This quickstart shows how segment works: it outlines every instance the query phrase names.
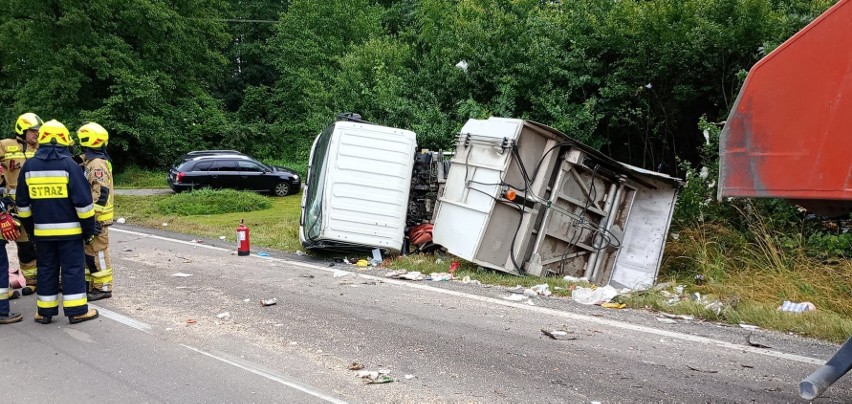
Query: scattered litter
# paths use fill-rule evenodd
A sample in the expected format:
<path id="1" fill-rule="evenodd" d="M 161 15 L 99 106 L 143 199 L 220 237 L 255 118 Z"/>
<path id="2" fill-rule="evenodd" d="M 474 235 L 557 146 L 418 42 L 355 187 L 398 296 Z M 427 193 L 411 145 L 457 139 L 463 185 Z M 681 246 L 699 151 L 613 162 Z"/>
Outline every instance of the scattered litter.
<path id="1" fill-rule="evenodd" d="M 363 364 L 356 362 L 352 362 L 348 367 L 349 370 L 360 370 L 364 369 L 365 366 Z"/>
<path id="2" fill-rule="evenodd" d="M 455 273 L 459 266 L 460 265 L 459 262 L 454 260 L 450 265 L 449 270 L 450 273 L 453 274 Z"/>
<path id="3" fill-rule="evenodd" d="M 619 303 L 607 302 L 600 305 L 604 308 L 618 309 L 622 309 L 626 307 L 627 307 L 627 305 L 623 303 Z"/>
<path id="4" fill-rule="evenodd" d="M 445 273 L 441 272 L 443 273 L 431 273 L 429 278 L 433 281 L 448 281 L 453 279 L 453 275 L 449 273 Z"/>
<path id="5" fill-rule="evenodd" d="M 269 299 L 265 299 L 261 300 L 260 301 L 261 306 L 271 306 L 277 304 L 277 298 L 273 298 Z"/>
<path id="6" fill-rule="evenodd" d="M 126 223 L 126 219 L 123 217 L 116 219 L 116 222 L 120 224 L 124 224 Z"/>
<path id="7" fill-rule="evenodd" d="M 564 331 L 556 330 L 551 330 L 541 329 L 542 334 L 552 339 L 557 340 L 561 338 L 559 337 L 567 337 L 568 333 Z"/>
<path id="8" fill-rule="evenodd" d="M 350 274 L 349 272 L 336 269 L 335 269 L 333 273 L 333 277 L 336 278 L 344 277 Z"/>
<path id="9" fill-rule="evenodd" d="M 573 282 L 575 283 L 584 282 L 588 283 L 588 278 L 584 277 L 574 277 L 569 275 L 565 275 L 563 279 L 567 282 Z"/>
<path id="10" fill-rule="evenodd" d="M 613 298 L 618 295 L 618 291 L 613 287 L 609 285 L 604 287 L 592 288 L 576 287 L 572 293 L 572 298 L 575 302 L 588 305 L 595 304 L 600 304 L 608 302 Z"/>
<path id="11" fill-rule="evenodd" d="M 377 248 L 376 248 L 372 250 L 372 258 L 369 263 L 373 266 L 376 266 L 382 262 L 382 259 L 381 250 Z"/>
<path id="12" fill-rule="evenodd" d="M 246 298 L 245 300 L 244 298 L 244 302 L 250 302 L 251 299 L 250 298 Z"/>
<path id="13" fill-rule="evenodd" d="M 303 274 L 299 276 L 301 277 L 311 279 L 315 278 L 314 277 L 314 275 L 310 274 Z"/>
<path id="14" fill-rule="evenodd" d="M 687 369 L 688 368 L 691 370 L 704 373 L 718 373 L 718 370 L 706 370 L 697 368 L 687 365 Z"/>
<path id="15" fill-rule="evenodd" d="M 190 263 L 193 262 L 189 259 L 185 257 L 181 257 L 179 256 L 176 258 L 179 258 L 183 260 L 183 263 Z"/>
<path id="16" fill-rule="evenodd" d="M 517 294 L 511 294 L 507 296 L 504 296 L 501 298 L 507 300 L 512 301 L 520 301 L 527 300 L 527 297 Z"/>
<path id="17" fill-rule="evenodd" d="M 412 374 L 407 374 L 403 377 L 407 380 L 410 380 L 415 378 L 416 376 Z"/>
<path id="18" fill-rule="evenodd" d="M 676 320 L 664 317 L 656 317 L 656 320 L 663 323 L 670 324 L 677 324 L 678 322 Z"/>
<path id="19" fill-rule="evenodd" d="M 747 343 L 751 346 L 759 348 L 769 349 L 773 349 L 771 347 L 763 344 L 752 342 L 751 339 L 752 333 L 749 333 L 746 338 Z"/>
<path id="20" fill-rule="evenodd" d="M 426 277 L 422 273 L 415 271 L 409 272 L 405 270 L 398 270 L 389 272 L 385 276 L 388 278 L 399 279 L 403 279 L 417 281 L 422 280 Z"/>
<path id="21" fill-rule="evenodd" d="M 196 322 L 197 321 L 193 319 L 189 319 L 185 322 L 187 322 L 187 324 L 195 324 Z"/>
<path id="22" fill-rule="evenodd" d="M 785 300 L 782 305 L 777 308 L 777 310 L 785 312 L 798 313 L 808 311 L 812 311 L 816 310 L 816 306 L 812 302 L 807 302 L 797 303 Z"/>
<path id="23" fill-rule="evenodd" d="M 745 323 L 739 323 L 739 326 L 742 328 L 752 330 L 757 330 L 760 328 L 757 326 Z"/>
<path id="24" fill-rule="evenodd" d="M 219 239 L 222 240 L 226 240 L 226 236 L 222 235 L 224 236 L 219 236 Z"/>
<path id="25" fill-rule="evenodd" d="M 188 277 L 193 275 L 191 274 L 179 272 L 177 273 L 172 274 L 173 277 Z"/>
<path id="26" fill-rule="evenodd" d="M 270 255 L 269 253 L 265 252 L 259 252 L 258 251 L 257 256 L 262 257 L 269 257 Z"/>
<path id="27" fill-rule="evenodd" d="M 204 241 L 202 240 L 197 239 L 193 239 L 189 242 L 199 244 L 204 244 Z"/>
<path id="28" fill-rule="evenodd" d="M 385 370 L 373 371 L 361 370 L 356 373 L 356 377 L 366 379 L 365 382 L 367 384 L 379 384 L 388 383 L 396 381 L 388 375 L 389 371 Z"/>
<path id="29" fill-rule="evenodd" d="M 224 313 L 219 313 L 217 316 L 218 319 L 224 320 L 228 320 L 232 317 L 231 316 L 229 312 L 222 312 Z"/>
<path id="30" fill-rule="evenodd" d="M 361 267 L 365 267 L 369 266 L 369 262 L 367 260 L 363 259 L 359 259 L 355 264 L 356 266 Z"/>
<path id="31" fill-rule="evenodd" d="M 535 306 L 535 303 L 530 299 L 529 299 L 525 302 L 527 305 L 534 306 Z"/>
<path id="32" fill-rule="evenodd" d="M 168 226 L 168 223 L 164 222 L 162 224 L 163 228 L 164 227 Z"/>
<path id="33" fill-rule="evenodd" d="M 547 284 L 539 284 L 541 285 L 536 285 L 531 288 L 530 289 L 538 295 L 545 296 L 549 296 L 553 293 L 549 290 L 549 285 Z"/>
<path id="34" fill-rule="evenodd" d="M 186 286 L 177 286 L 176 289 L 189 289 L 192 287 Z"/>
<path id="35" fill-rule="evenodd" d="M 674 290 L 677 295 L 682 295 L 684 291 L 685 287 L 685 285 L 677 285 Z"/>
<path id="36" fill-rule="evenodd" d="M 690 321 L 694 320 L 694 316 L 690 315 L 679 315 L 667 313 L 660 313 L 660 315 L 664 316 L 664 317 L 672 319 L 676 319 Z"/>
<path id="37" fill-rule="evenodd" d="M 746 368 L 750 368 L 748 369 L 754 368 L 754 366 L 749 364 L 741 364 L 741 367 Z"/>
<path id="38" fill-rule="evenodd" d="M 516 286 L 508 289 L 508 292 L 516 294 L 523 294 L 525 289 L 523 286 L 519 285 Z"/>
<path id="39" fill-rule="evenodd" d="M 306 254 L 305 252 L 301 250 L 297 250 L 296 253 L 297 256 L 301 256 Z"/>
<path id="40" fill-rule="evenodd" d="M 482 283 L 478 280 L 474 280 L 469 277 L 471 276 L 466 276 L 462 279 L 462 283 L 469 284 L 480 284 Z"/>
<path id="41" fill-rule="evenodd" d="M 280 323 L 276 323 L 278 324 L 274 324 L 273 327 L 281 327 L 285 325 L 286 324 Z"/>
<path id="42" fill-rule="evenodd" d="M 706 309 L 712 311 L 717 315 L 719 315 L 720 314 L 722 310 L 724 305 L 721 301 L 715 301 L 713 302 L 708 304 L 703 307 Z"/>

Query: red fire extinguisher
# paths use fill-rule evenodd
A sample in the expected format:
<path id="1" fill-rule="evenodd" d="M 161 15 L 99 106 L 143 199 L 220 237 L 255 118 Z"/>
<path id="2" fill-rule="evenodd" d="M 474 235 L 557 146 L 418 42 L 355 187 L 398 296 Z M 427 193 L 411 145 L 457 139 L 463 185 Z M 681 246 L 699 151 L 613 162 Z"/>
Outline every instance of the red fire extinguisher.
<path id="1" fill-rule="evenodd" d="M 243 256 L 250 255 L 250 249 L 249 228 L 244 224 L 244 220 L 241 219 L 240 223 L 236 230 L 237 246 L 237 252 L 239 256 Z"/>

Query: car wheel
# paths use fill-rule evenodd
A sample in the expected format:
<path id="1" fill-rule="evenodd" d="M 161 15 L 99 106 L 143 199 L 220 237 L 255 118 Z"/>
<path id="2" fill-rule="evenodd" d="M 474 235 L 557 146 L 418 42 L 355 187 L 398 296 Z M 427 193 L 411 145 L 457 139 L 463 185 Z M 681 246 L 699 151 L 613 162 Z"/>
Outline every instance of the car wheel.
<path id="1" fill-rule="evenodd" d="M 289 194 L 291 189 L 289 184 L 285 182 L 280 182 L 273 188 L 273 193 L 277 196 L 281 197 L 286 196 Z"/>

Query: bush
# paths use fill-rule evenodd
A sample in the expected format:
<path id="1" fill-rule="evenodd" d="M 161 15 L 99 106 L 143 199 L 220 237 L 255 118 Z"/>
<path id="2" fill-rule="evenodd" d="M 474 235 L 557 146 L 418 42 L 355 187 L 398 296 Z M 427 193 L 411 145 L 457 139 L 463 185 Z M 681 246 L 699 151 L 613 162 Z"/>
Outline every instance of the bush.
<path id="1" fill-rule="evenodd" d="M 268 197 L 254 193 L 231 190 L 218 190 L 202 189 L 173 195 L 158 202 L 160 213 L 165 214 L 174 214 L 182 216 L 197 215 L 205 215 L 262 210 L 271 208 L 272 204 Z"/>

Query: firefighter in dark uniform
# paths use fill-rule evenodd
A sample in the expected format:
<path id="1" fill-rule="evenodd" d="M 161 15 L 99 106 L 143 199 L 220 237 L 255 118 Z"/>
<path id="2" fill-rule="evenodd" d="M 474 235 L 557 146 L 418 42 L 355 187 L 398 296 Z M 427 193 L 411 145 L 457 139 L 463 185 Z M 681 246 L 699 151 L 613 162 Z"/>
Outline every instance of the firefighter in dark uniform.
<path id="1" fill-rule="evenodd" d="M 90 188 L 82 171 L 70 156 L 68 148 L 72 143 L 68 129 L 60 122 L 51 119 L 40 127 L 38 139 L 39 148 L 33 158 L 28 160 L 19 174 L 16 201 L 19 215 L 25 229 L 32 235 L 35 242 L 38 268 L 37 311 L 34 321 L 48 325 L 59 312 L 60 275 L 63 311 L 72 324 L 97 318 L 98 310 L 88 309 L 84 267 L 85 260 L 84 245 L 92 242 L 99 232 L 98 225 L 94 217 L 94 207 Z"/>
<path id="2" fill-rule="evenodd" d="M 111 297 L 113 288 L 113 271 L 109 251 L 109 241 L 108 228 L 113 222 L 114 204 L 112 168 L 111 160 L 105 149 L 108 143 L 108 132 L 99 124 L 91 122 L 79 128 L 77 132 L 79 143 L 84 152 L 82 157 L 86 178 L 91 187 L 91 191 L 94 202 L 95 220 L 101 224 L 102 231 L 92 242 L 85 247 L 87 271 L 86 282 L 91 285 L 88 295 L 88 301 L 94 301 Z"/>
<path id="3" fill-rule="evenodd" d="M 34 113 L 28 112 L 19 116 L 15 124 L 16 138 L 0 140 L 0 165 L 2 165 L 5 184 L 5 196 L 14 200 L 16 196 L 17 181 L 19 172 L 25 161 L 32 158 L 38 146 L 37 139 L 39 129 L 43 122 L 41 118 Z M 16 243 L 20 268 L 22 273 L 26 279 L 26 285 L 22 290 L 24 295 L 32 294 L 36 287 L 37 269 L 34 245 L 25 231 L 21 231 Z M 14 206 L 10 211 L 14 213 Z"/>

